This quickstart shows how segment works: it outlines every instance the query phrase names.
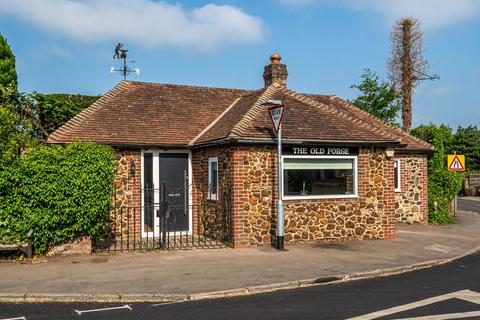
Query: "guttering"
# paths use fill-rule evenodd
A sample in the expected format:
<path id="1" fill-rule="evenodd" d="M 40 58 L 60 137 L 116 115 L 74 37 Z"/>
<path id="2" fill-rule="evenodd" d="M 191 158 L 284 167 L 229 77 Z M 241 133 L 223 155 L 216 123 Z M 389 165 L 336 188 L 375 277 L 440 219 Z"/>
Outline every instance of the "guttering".
<path id="1" fill-rule="evenodd" d="M 308 145 L 310 144 L 327 145 L 360 146 L 383 146 L 401 148 L 406 146 L 406 144 L 402 144 L 399 140 L 393 141 L 370 141 L 348 140 L 312 140 L 286 139 L 281 140 L 284 144 L 295 145 Z M 275 144 L 275 141 L 271 139 L 253 138 L 227 138 L 218 140 L 195 144 L 194 147 L 197 148 L 210 146 L 221 145 L 232 143 L 245 144 Z"/>
<path id="2" fill-rule="evenodd" d="M 193 147 L 186 144 L 156 144 L 134 143 L 120 143 L 104 141 L 79 140 L 71 141 L 66 142 L 66 141 L 61 142 L 57 141 L 52 141 L 52 140 L 45 143 L 50 144 L 64 145 L 78 141 L 88 143 L 93 143 L 110 146 L 114 148 L 147 149 L 189 149 Z"/>

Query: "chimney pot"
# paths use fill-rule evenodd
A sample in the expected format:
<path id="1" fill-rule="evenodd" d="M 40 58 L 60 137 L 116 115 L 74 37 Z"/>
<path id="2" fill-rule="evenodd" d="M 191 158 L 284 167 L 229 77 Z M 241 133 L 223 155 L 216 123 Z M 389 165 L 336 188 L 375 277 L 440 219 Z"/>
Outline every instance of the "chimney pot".
<path id="1" fill-rule="evenodd" d="M 270 59 L 272 64 L 280 64 L 281 56 L 278 54 L 272 54 L 271 56 L 270 54 Z"/>
<path id="2" fill-rule="evenodd" d="M 270 57 L 271 64 L 266 65 L 264 69 L 263 78 L 264 76 L 265 87 L 267 87 L 274 83 L 280 84 L 281 86 L 286 87 L 287 85 L 287 76 L 288 78 L 287 65 L 280 63 L 281 57 L 279 54 L 271 54 Z"/>

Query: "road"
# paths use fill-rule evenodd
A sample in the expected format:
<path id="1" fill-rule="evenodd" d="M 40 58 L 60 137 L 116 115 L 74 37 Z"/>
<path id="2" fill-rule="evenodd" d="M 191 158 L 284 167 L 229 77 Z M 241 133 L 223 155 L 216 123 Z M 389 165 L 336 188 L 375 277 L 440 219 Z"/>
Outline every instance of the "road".
<path id="1" fill-rule="evenodd" d="M 244 297 L 165 304 L 144 303 L 118 304 L 52 303 L 24 304 L 0 304 L 0 319 L 158 319 L 349 319 L 378 312 L 360 319 L 402 319 L 424 317 L 428 315 L 450 314 L 436 319 L 457 319 L 461 318 L 480 319 L 480 252 L 447 264 L 393 276 L 312 287 L 298 290 L 284 291 Z M 408 305 L 416 301 L 416 307 Z M 109 310 L 104 308 L 119 308 Z"/>
<path id="2" fill-rule="evenodd" d="M 474 212 L 480 213 L 480 200 L 471 200 L 463 198 L 458 198 L 458 202 L 457 206 L 459 210 Z"/>

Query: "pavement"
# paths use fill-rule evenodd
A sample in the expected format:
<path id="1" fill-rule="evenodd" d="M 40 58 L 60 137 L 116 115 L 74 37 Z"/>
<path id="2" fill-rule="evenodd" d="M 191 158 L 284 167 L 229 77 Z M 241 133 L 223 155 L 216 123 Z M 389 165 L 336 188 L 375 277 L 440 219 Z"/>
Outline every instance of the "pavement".
<path id="1" fill-rule="evenodd" d="M 242 295 L 315 285 L 321 283 L 378 276 L 402 272 L 444 263 L 480 250 L 480 215 L 462 211 L 457 214 L 458 224 L 439 226 L 413 224 L 398 226 L 396 240 L 376 240 L 314 245 L 288 245 L 286 251 L 277 251 L 268 246 L 245 249 L 221 249 L 157 252 L 134 252 L 118 254 L 50 258 L 43 262 L 31 264 L 0 263 L 0 301 L 156 301 L 189 300 Z"/>

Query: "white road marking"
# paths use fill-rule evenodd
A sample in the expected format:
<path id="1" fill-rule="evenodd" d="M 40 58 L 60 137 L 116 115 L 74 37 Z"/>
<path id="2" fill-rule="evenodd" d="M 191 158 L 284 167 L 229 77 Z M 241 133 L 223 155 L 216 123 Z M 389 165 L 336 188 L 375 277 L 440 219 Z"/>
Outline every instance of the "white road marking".
<path id="1" fill-rule="evenodd" d="M 123 305 L 125 306 L 116 307 L 102 308 L 98 309 L 82 310 L 74 310 L 78 315 L 82 315 L 84 313 L 98 312 L 105 311 L 123 309 L 127 309 L 131 311 L 132 311 L 132 308 L 128 305 Z"/>
<path id="2" fill-rule="evenodd" d="M 23 316 L 22 317 L 10 318 L 0 319 L 1 320 L 27 320 L 27 318 Z"/>
<path id="3" fill-rule="evenodd" d="M 435 243 L 435 244 L 430 245 L 425 247 L 425 249 L 433 251 L 435 251 L 443 253 L 448 253 L 450 251 L 450 247 L 448 246 Z"/>
<path id="4" fill-rule="evenodd" d="M 373 319 L 409 310 L 446 300 L 454 298 L 461 299 L 473 303 L 480 305 L 480 293 L 475 292 L 467 289 L 438 296 L 395 307 L 383 310 L 378 311 L 364 315 L 348 319 L 349 320 L 366 320 Z M 454 318 L 448 318 L 443 314 L 444 318 L 432 318 L 435 319 L 456 319 Z M 422 318 L 427 319 L 426 316 Z"/>
<path id="5" fill-rule="evenodd" d="M 184 301 L 171 301 L 173 302 L 168 302 L 155 304 L 151 305 L 153 307 L 167 305 L 172 304 L 176 304 L 186 302 Z"/>
<path id="6" fill-rule="evenodd" d="M 473 311 L 469 312 L 455 313 L 448 314 L 425 316 L 407 318 L 395 319 L 398 320 L 438 320 L 457 319 L 461 319 L 480 316 L 480 311 Z"/>

